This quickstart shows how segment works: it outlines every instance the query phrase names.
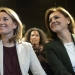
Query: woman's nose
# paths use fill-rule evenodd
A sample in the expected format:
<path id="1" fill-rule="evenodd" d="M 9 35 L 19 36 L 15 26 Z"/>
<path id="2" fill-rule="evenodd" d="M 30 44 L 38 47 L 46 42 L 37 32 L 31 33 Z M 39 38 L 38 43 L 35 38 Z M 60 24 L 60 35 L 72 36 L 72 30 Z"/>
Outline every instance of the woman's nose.
<path id="1" fill-rule="evenodd" d="M 3 24 L 3 22 L 0 18 L 0 24 Z"/>
<path id="2" fill-rule="evenodd" d="M 57 21 L 55 19 L 52 19 L 51 24 L 53 24 Z"/>
<path id="3" fill-rule="evenodd" d="M 56 20 L 54 19 L 52 19 L 52 22 L 56 22 Z"/>

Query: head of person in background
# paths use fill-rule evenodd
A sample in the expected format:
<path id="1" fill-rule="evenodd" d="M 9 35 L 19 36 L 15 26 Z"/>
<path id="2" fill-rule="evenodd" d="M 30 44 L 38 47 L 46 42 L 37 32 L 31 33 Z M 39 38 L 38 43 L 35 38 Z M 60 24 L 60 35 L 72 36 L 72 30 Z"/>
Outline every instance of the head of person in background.
<path id="1" fill-rule="evenodd" d="M 74 33 L 74 28 L 75 26 L 74 19 L 69 13 L 69 12 L 62 7 L 55 7 L 48 9 L 45 14 L 45 20 L 46 26 L 50 35 L 50 36 L 51 39 L 55 39 L 58 35 L 59 34 L 64 31 L 66 30 L 70 32 L 70 33 Z M 65 31 L 65 33 L 66 33 L 66 32 Z"/>
<path id="2" fill-rule="evenodd" d="M 51 70 L 47 62 L 45 54 L 43 51 L 43 45 L 47 42 L 48 42 L 47 36 L 46 36 L 45 32 L 41 29 L 34 27 L 29 29 L 28 29 L 26 33 L 25 34 L 25 40 L 26 42 L 30 42 L 31 43 L 34 50 L 41 64 L 47 75 L 53 75 Z M 29 75 L 33 75 L 32 74 L 29 70 Z"/>
<path id="3" fill-rule="evenodd" d="M 30 42 L 33 46 L 34 48 L 38 48 L 39 50 L 39 47 L 41 51 L 42 49 L 42 45 L 47 41 L 47 37 L 43 30 L 35 27 L 28 29 L 26 33 L 25 34 L 25 40 L 26 42 Z"/>

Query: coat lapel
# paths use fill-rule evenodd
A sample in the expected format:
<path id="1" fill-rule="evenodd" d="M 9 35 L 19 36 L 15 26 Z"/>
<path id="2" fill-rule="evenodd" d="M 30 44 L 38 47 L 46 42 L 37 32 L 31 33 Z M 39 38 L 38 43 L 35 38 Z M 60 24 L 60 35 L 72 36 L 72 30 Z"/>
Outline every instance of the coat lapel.
<path id="1" fill-rule="evenodd" d="M 3 45 L 1 39 L 0 42 L 0 75 L 3 75 Z"/>
<path id="2" fill-rule="evenodd" d="M 29 54 L 28 50 L 24 50 L 28 48 L 27 46 L 27 48 L 23 46 L 21 45 L 23 44 L 20 44 L 16 43 L 16 48 L 19 62 L 22 74 L 23 75 L 27 75 L 27 74 L 29 67 L 29 59 L 28 59 L 29 57 L 28 52 Z M 0 75 L 3 75 L 3 47 L 2 40 L 0 40 Z"/>
<path id="3" fill-rule="evenodd" d="M 72 38 L 75 46 L 75 34 L 72 34 Z"/>
<path id="4" fill-rule="evenodd" d="M 56 47 L 56 49 L 58 53 L 61 61 L 63 61 L 63 64 L 66 65 L 66 68 L 69 68 L 69 72 L 72 72 L 73 73 L 73 68 L 72 68 L 72 65 L 71 62 L 65 47 L 64 46 L 61 40 L 58 37 L 57 40 L 56 39 L 54 43 Z M 68 61 L 66 62 L 66 61 Z M 68 62 L 68 63 L 67 63 Z"/>
<path id="5" fill-rule="evenodd" d="M 26 53 L 27 49 L 26 51 L 24 46 L 21 45 L 23 44 L 20 44 L 16 43 L 16 47 L 18 58 L 21 70 L 22 74 L 26 74 L 27 71 L 29 66 L 28 63 L 29 65 L 28 60 L 27 58 L 28 58 Z M 26 71 L 26 72 L 25 73 L 25 71 Z"/>

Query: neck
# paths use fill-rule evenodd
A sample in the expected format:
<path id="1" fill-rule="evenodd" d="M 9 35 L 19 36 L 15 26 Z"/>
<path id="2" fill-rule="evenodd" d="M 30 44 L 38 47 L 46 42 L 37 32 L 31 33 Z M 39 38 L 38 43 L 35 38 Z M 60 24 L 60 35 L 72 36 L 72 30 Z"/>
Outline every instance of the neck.
<path id="1" fill-rule="evenodd" d="M 57 35 L 61 40 L 63 43 L 67 43 L 72 42 L 72 40 L 71 33 L 67 33 L 69 34 L 63 34 Z"/>
<path id="2" fill-rule="evenodd" d="M 39 47 L 39 45 L 37 44 L 33 44 L 33 47 Z"/>
<path id="3" fill-rule="evenodd" d="M 6 37 L 2 37 L 2 40 L 3 46 L 10 47 L 14 46 L 14 42 L 9 42 L 9 38 Z"/>

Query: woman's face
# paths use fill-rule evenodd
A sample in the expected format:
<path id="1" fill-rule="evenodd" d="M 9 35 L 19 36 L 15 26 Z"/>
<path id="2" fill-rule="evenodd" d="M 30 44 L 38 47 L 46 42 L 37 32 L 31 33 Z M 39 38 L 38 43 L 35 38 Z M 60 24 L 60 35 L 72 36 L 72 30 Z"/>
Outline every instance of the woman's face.
<path id="1" fill-rule="evenodd" d="M 14 28 L 15 29 L 17 26 L 15 22 L 14 23 L 11 17 L 5 12 L 0 12 L 0 33 L 3 37 L 3 35 L 6 36 L 4 35 L 11 36 L 13 35 Z"/>
<path id="2" fill-rule="evenodd" d="M 49 15 L 49 26 L 52 31 L 58 33 L 58 32 L 62 32 L 66 30 L 67 28 L 68 30 L 68 24 L 70 23 L 70 19 L 65 17 L 64 15 L 57 11 L 54 12 Z"/>
<path id="3" fill-rule="evenodd" d="M 34 30 L 36 31 L 32 31 L 30 37 L 30 41 L 32 45 L 39 45 L 40 40 L 40 36 L 38 31 Z"/>

